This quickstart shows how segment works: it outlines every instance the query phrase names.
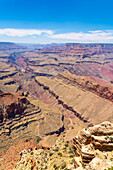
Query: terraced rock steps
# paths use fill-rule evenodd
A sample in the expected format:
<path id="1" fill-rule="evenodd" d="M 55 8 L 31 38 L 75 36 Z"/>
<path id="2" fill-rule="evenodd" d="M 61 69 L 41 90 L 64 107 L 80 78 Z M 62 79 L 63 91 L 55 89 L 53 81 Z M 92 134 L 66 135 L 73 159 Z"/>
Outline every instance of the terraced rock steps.
<path id="1" fill-rule="evenodd" d="M 0 128 L 0 135 L 3 134 L 10 135 L 11 131 L 15 129 L 17 130 L 19 128 L 23 127 L 23 129 L 30 123 L 34 121 L 38 121 L 38 120 L 40 117 L 38 113 L 42 112 L 41 111 L 39 107 L 35 107 L 31 104 L 29 102 L 25 97 L 22 92 L 19 92 L 15 94 L 7 93 L 2 93 L 0 96 L 1 111 Z"/>
<path id="2" fill-rule="evenodd" d="M 74 158 L 75 162 L 75 167 L 78 167 L 82 165 L 88 165 L 90 161 L 91 162 L 94 157 L 96 157 L 95 152 L 95 150 L 106 151 L 112 151 L 113 149 L 113 124 L 109 122 L 106 121 L 98 125 L 84 129 L 78 133 L 78 135 L 73 139 L 73 143 L 75 151 L 75 153 L 76 157 Z"/>

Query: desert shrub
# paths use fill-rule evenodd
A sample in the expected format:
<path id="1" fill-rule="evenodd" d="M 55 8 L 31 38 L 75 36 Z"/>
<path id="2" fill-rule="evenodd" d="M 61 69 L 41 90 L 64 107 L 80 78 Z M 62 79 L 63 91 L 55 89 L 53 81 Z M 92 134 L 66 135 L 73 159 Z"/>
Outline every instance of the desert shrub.
<path id="1" fill-rule="evenodd" d="M 56 152 L 60 149 L 55 149 L 55 153 Z"/>
<path id="2" fill-rule="evenodd" d="M 68 143 L 67 144 L 66 142 L 65 147 L 68 147 Z"/>
<path id="3" fill-rule="evenodd" d="M 54 153 L 49 153 L 49 156 L 52 156 L 53 154 Z"/>
<path id="4" fill-rule="evenodd" d="M 54 163 L 53 168 L 57 169 L 56 163 L 55 165 Z"/>
<path id="5" fill-rule="evenodd" d="M 35 153 L 31 152 L 31 156 L 32 155 Z"/>
<path id="6" fill-rule="evenodd" d="M 61 157 L 62 157 L 62 153 L 58 152 L 60 153 L 56 153 Z"/>
<path id="7" fill-rule="evenodd" d="M 85 165 L 82 165 L 83 168 L 85 168 Z"/>
<path id="8" fill-rule="evenodd" d="M 110 140 L 113 141 L 113 137 L 110 137 Z"/>
<path id="9" fill-rule="evenodd" d="M 38 135 L 37 138 L 37 143 L 41 142 L 39 141 L 42 140 Z"/>
<path id="10" fill-rule="evenodd" d="M 61 167 L 61 169 L 64 169 L 66 167 L 66 163 L 64 163 Z"/>
<path id="11" fill-rule="evenodd" d="M 110 169 L 109 167 L 108 170 L 113 170 L 113 166 L 112 165 Z"/>
<path id="12" fill-rule="evenodd" d="M 31 166 L 31 170 L 33 170 L 33 166 Z"/>

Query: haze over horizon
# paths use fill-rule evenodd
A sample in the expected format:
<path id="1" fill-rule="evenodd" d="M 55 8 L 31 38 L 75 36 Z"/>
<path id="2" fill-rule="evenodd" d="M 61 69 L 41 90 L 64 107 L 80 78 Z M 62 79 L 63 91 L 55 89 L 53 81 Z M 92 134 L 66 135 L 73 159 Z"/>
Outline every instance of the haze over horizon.
<path id="1" fill-rule="evenodd" d="M 0 41 L 8 42 L 25 43 L 39 43 L 43 44 L 52 43 L 61 43 L 70 42 L 77 43 L 75 42 L 86 43 L 113 43 L 113 15 L 112 11 L 113 1 L 109 0 L 106 2 L 105 0 L 101 1 L 102 0 L 88 1 L 90 0 L 84 1 L 82 0 L 79 2 L 75 0 L 65 1 L 55 0 L 54 2 L 51 0 L 46 1 L 46 0 L 40 1 L 42 0 L 32 0 L 32 2 L 29 0 L 20 1 L 8 0 L 1 0 L 0 3 Z"/>

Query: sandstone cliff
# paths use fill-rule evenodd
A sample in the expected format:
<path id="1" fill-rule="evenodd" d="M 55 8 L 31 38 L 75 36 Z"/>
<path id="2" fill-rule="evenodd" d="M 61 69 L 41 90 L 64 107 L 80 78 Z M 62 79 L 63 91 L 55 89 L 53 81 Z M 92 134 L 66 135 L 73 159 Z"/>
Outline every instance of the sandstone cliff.
<path id="1" fill-rule="evenodd" d="M 82 167 L 82 165 L 86 166 L 87 164 L 89 167 L 89 163 L 92 165 L 94 161 L 99 160 L 97 161 L 98 163 L 100 159 L 102 170 L 103 169 L 109 167 L 109 165 L 113 166 L 112 159 L 109 163 L 109 157 L 108 159 L 106 162 L 107 165 L 104 167 L 105 166 L 102 162 L 101 159 L 102 161 L 104 157 L 104 153 L 102 157 L 102 152 L 106 152 L 110 153 L 110 151 L 113 151 L 113 124 L 110 124 L 112 123 L 106 121 L 98 125 L 96 125 L 92 127 L 86 128 L 79 132 L 78 134 L 73 140 L 75 151 L 75 155 L 76 155 L 74 159 L 76 168 L 80 166 Z M 105 153 L 105 159 L 107 159 L 107 155 Z M 99 159 L 94 159 L 98 157 Z M 97 167 L 97 169 L 101 166 Z M 86 169 L 88 168 L 87 166 Z M 107 163 L 108 160 L 108 164 Z M 95 167 L 96 169 L 96 166 Z"/>

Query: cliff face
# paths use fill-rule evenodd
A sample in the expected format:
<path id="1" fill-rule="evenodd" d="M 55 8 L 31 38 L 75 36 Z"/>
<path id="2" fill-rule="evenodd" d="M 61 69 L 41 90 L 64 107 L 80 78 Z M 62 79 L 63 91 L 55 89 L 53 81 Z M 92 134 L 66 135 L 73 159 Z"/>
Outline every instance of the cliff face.
<path id="1" fill-rule="evenodd" d="M 65 44 L 63 45 L 65 46 L 60 47 L 56 45 L 57 46 L 52 46 L 49 48 L 44 48 L 39 50 L 39 53 L 44 54 L 52 53 L 55 54 L 59 54 L 65 56 L 77 56 L 83 58 L 87 58 L 88 56 L 88 59 L 91 55 L 95 55 L 95 54 L 99 55 L 105 53 L 109 53 L 113 52 L 113 44 L 87 44 L 71 43 L 67 43 Z"/>
<path id="2" fill-rule="evenodd" d="M 28 105 L 29 103 L 25 97 L 26 96 L 23 96 L 22 92 L 19 92 L 15 94 L 7 93 L 2 93 L 0 96 L 0 121 L 3 122 L 7 121 L 7 119 L 13 118 L 17 115 L 22 114 L 27 107 L 27 103 Z"/>
<path id="3" fill-rule="evenodd" d="M 70 74 L 64 73 L 65 74 L 60 74 L 56 77 L 58 77 L 58 79 L 62 79 L 64 82 L 68 84 L 68 83 L 72 85 L 72 86 L 76 86 L 76 85 L 80 87 L 81 88 L 94 93 L 103 98 L 107 99 L 112 102 L 113 102 L 113 87 L 111 86 L 112 87 L 105 85 L 107 86 L 103 85 L 102 84 L 92 80 L 93 79 L 83 76 L 78 76 Z"/>
<path id="4" fill-rule="evenodd" d="M 73 112 L 79 119 L 84 121 L 85 122 L 91 123 L 96 124 L 94 123 L 99 123 L 106 120 L 113 121 L 113 111 L 112 96 L 113 96 L 112 91 L 113 90 L 108 87 L 106 87 L 102 85 L 100 85 L 96 82 L 91 81 L 90 79 L 88 80 L 82 77 L 77 77 L 73 75 L 66 73 L 64 74 L 58 75 L 57 77 L 53 79 L 41 77 L 37 77 L 36 79 L 39 84 L 47 91 L 49 91 L 49 93 L 53 94 L 53 97 L 57 99 L 58 103 L 69 110 L 73 111 Z"/>
<path id="5" fill-rule="evenodd" d="M 74 159 L 76 168 L 82 165 L 88 165 L 92 160 L 92 159 L 96 160 L 93 158 L 97 157 L 96 152 L 94 151 L 100 150 L 100 152 L 103 151 L 109 151 L 109 152 L 113 150 L 113 124 L 110 124 L 112 123 L 106 121 L 98 125 L 96 125 L 93 127 L 91 127 L 84 129 L 78 133 L 78 134 L 73 140 L 75 151 L 75 155 L 76 155 Z M 101 163 L 101 158 L 100 161 Z M 106 158 L 107 160 L 107 157 Z M 111 164 L 112 166 L 112 163 Z M 102 167 L 102 164 L 101 165 Z"/>
<path id="6" fill-rule="evenodd" d="M 26 122 L 27 123 L 21 122 L 20 124 L 20 120 L 22 120 L 22 118 L 27 117 L 26 112 L 28 109 L 29 108 L 33 109 L 33 104 L 32 106 L 29 101 L 25 97 L 23 92 L 19 92 L 17 93 L 13 93 L 15 94 L 9 93 L 1 93 L 0 96 L 0 134 L 1 134 L 5 133 L 3 134 L 9 135 L 14 128 L 13 127 L 17 128 L 17 129 L 26 124 L 28 123 Z M 37 108 L 37 112 L 39 109 Z M 36 108 L 34 108 L 35 111 L 36 109 Z M 31 111 L 30 109 L 29 111 Z"/>

